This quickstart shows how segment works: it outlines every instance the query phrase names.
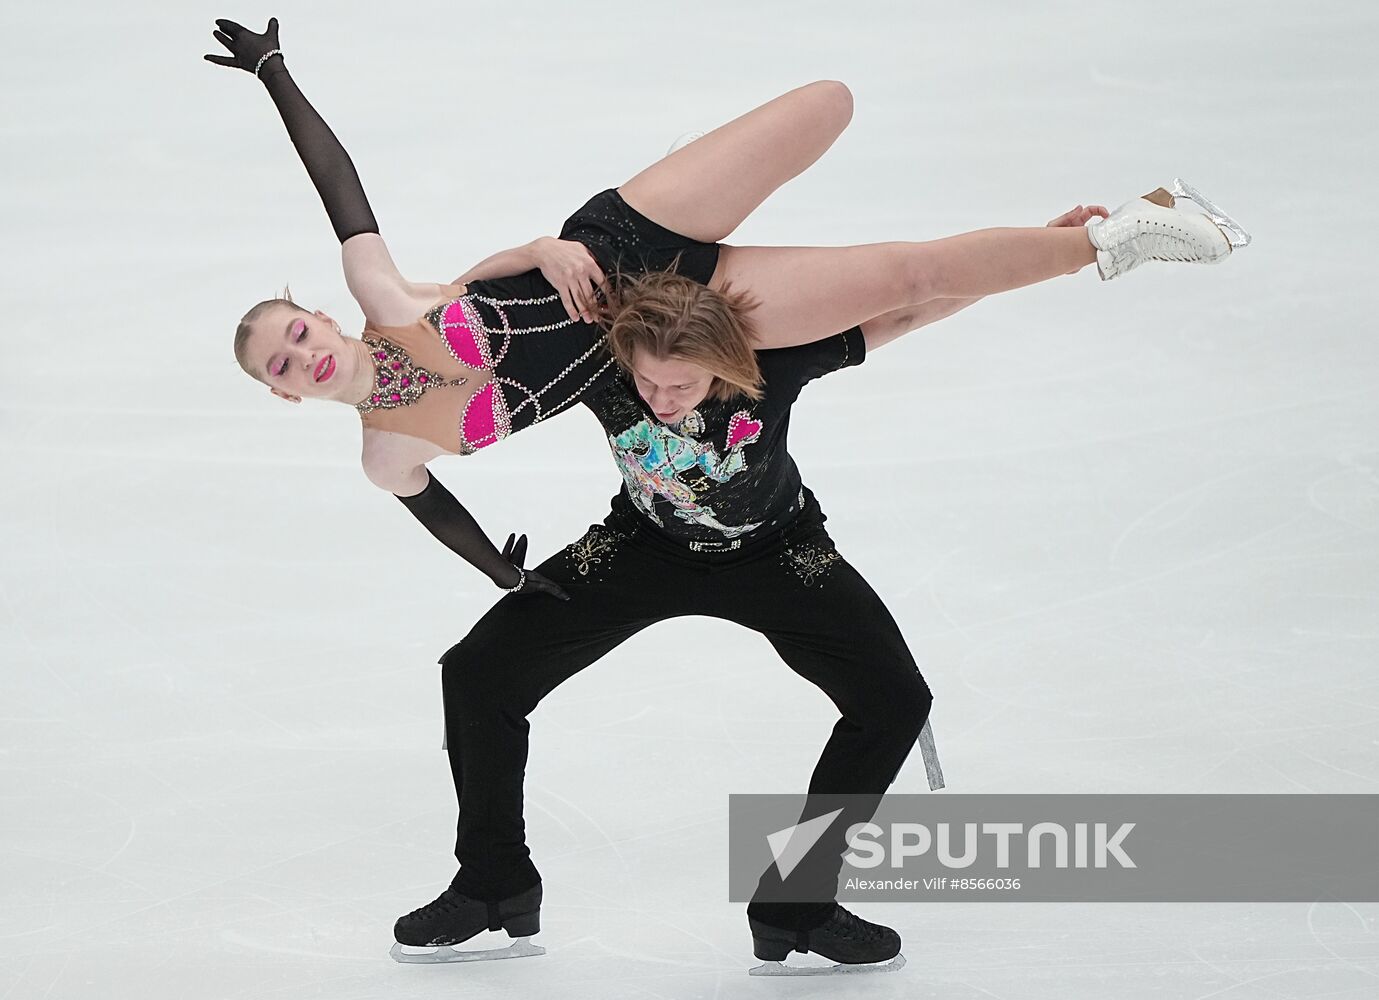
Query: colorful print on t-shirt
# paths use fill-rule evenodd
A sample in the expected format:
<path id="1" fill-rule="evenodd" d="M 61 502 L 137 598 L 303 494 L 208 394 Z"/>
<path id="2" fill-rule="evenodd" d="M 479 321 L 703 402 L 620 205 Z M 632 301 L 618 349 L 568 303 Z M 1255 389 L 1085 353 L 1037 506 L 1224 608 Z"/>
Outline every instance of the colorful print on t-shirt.
<path id="1" fill-rule="evenodd" d="M 720 523 L 712 507 L 701 504 L 688 476 L 696 471 L 715 483 L 724 483 L 747 468 L 742 450 L 760 437 L 764 425 L 744 410 L 734 413 L 729 423 L 725 452 L 721 456 L 712 444 L 698 442 L 652 420 L 644 419 L 621 433 L 609 436 L 610 444 L 627 485 L 630 498 L 645 515 L 660 527 L 663 523 L 653 508 L 657 496 L 670 502 L 677 517 L 687 522 L 716 530 L 726 538 L 732 538 L 760 527 L 760 522 L 734 526 Z"/>

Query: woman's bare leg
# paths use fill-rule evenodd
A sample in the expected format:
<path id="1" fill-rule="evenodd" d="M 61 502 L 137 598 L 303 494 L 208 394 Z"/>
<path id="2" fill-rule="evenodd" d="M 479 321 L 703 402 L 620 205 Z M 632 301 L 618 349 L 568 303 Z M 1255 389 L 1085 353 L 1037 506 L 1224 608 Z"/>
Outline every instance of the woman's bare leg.
<path id="1" fill-rule="evenodd" d="M 718 128 L 643 170 L 617 190 L 632 208 L 671 231 L 701 242 L 717 242 L 727 237 L 757 207 L 780 186 L 803 171 L 828 149 L 852 118 L 852 97 L 846 86 L 836 81 L 819 81 L 791 91 Z"/>
<path id="2" fill-rule="evenodd" d="M 968 298 L 994 294 L 1034 284 L 1080 268 L 1095 261 L 1097 252 L 1081 226 L 1068 228 L 1009 228 L 987 229 L 921 243 L 885 243 L 846 247 L 723 247 L 710 288 L 747 291 L 759 304 L 751 314 L 761 348 L 775 348 L 812 342 L 891 311 L 940 298 Z"/>
<path id="3" fill-rule="evenodd" d="M 724 247 L 710 288 L 728 285 L 750 292 L 761 304 L 753 313 L 760 347 L 780 347 L 811 342 L 889 312 L 938 298 L 968 298 L 1011 290 L 1075 270 L 1095 260 L 1095 250 L 1082 229 L 1044 229 L 989 229 L 922 243 L 889 243 L 840 248 Z M 835 81 L 821 81 L 793 90 L 719 128 L 647 168 L 618 189 L 630 206 L 665 228 L 703 242 L 720 242 L 778 187 L 807 168 L 830 146 L 852 118 L 852 99 L 847 87 Z"/>

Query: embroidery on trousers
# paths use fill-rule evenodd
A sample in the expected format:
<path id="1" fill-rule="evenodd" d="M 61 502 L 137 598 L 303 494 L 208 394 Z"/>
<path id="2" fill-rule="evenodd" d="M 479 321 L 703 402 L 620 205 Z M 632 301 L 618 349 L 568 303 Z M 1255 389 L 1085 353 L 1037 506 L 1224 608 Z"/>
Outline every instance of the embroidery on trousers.
<path id="1" fill-rule="evenodd" d="M 603 565 L 610 561 L 616 550 L 616 546 L 619 536 L 605 526 L 597 525 L 591 527 L 581 539 L 566 548 L 576 571 L 583 577 L 589 577 L 595 566 Z"/>
<path id="2" fill-rule="evenodd" d="M 836 550 L 813 544 L 807 544 L 796 547 L 792 546 L 784 549 L 783 560 L 807 586 L 812 586 L 815 581 L 826 574 L 831 565 L 843 558 Z"/>

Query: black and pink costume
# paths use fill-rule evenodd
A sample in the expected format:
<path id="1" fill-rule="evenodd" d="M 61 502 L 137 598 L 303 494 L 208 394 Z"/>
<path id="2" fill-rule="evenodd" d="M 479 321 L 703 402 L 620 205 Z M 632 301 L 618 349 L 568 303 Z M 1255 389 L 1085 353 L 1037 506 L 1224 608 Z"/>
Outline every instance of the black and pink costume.
<path id="1" fill-rule="evenodd" d="M 569 319 L 553 287 L 535 270 L 512 277 L 469 283 L 466 289 L 443 286 L 444 298 L 406 328 L 366 327 L 363 335 L 375 365 L 374 392 L 357 406 L 365 425 L 420 436 L 455 454 L 470 454 L 564 410 L 606 384 L 614 369 L 598 327 Z M 565 223 L 561 236 L 584 243 L 607 274 L 673 269 L 704 284 L 710 279 L 717 261 L 718 245 L 700 243 L 671 232 L 632 210 L 614 189 L 596 194 Z M 360 233 L 378 233 L 377 224 L 351 159 L 332 131 L 300 91 L 279 58 L 269 62 L 262 78 L 314 183 L 341 244 Z M 467 510 L 428 472 L 428 485 L 419 494 L 398 498 L 433 535 L 505 589 L 519 582 L 519 570 L 500 554 Z M 469 390 L 464 373 L 486 372 L 488 381 L 476 392 Z"/>

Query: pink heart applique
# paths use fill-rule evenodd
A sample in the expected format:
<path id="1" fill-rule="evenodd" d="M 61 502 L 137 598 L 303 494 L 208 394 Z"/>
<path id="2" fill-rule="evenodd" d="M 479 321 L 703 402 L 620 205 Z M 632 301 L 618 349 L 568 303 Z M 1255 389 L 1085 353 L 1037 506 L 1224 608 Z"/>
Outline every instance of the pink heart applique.
<path id="1" fill-rule="evenodd" d="M 731 449 L 739 444 L 749 444 L 754 442 L 758 439 L 763 428 L 762 422 L 750 418 L 748 411 L 740 411 L 732 416 L 729 422 L 727 437 L 727 447 Z"/>

